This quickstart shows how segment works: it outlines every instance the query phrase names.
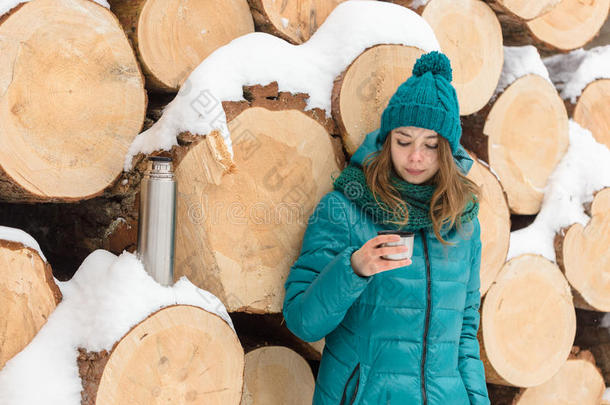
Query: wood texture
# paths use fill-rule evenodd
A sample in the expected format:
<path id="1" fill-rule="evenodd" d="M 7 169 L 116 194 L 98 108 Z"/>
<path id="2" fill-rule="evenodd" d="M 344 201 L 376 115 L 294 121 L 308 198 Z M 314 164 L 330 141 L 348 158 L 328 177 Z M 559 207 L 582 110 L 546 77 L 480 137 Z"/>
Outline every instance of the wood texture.
<path id="1" fill-rule="evenodd" d="M 122 160 L 132 140 L 142 128 L 147 98 L 141 74 L 133 52 L 116 18 L 110 11 L 88 0 L 41 0 L 26 3 L 4 19 L 0 25 L 0 75 L 0 187 L 0 199 L 13 202 L 60 201 L 77 201 L 99 195 L 116 181 L 122 170 Z"/>
<path id="2" fill-rule="evenodd" d="M 17 242 L 0 240 L 0 370 L 4 367 L 5 363 L 26 347 L 44 325 L 50 315 L 62 299 L 62 295 L 53 278 L 51 266 L 41 258 L 37 251 Z"/>
<path id="3" fill-rule="evenodd" d="M 411 76 L 411 72 L 416 60 L 424 52 L 419 48 L 401 45 L 377 45 L 366 50 L 351 63 L 346 70 L 335 79 L 332 95 L 332 115 L 339 128 L 346 151 L 349 155 L 353 155 L 368 133 L 379 127 L 381 114 L 388 104 L 390 98 L 399 86 Z"/>
<path id="4" fill-rule="evenodd" d="M 254 22 L 246 0 L 215 0 L 211 1 L 179 0 L 108 0 L 113 12 L 117 15 L 137 54 L 147 79 L 147 87 L 157 91 L 176 92 L 193 70 L 208 56 L 218 48 L 243 35 L 254 32 Z"/>
<path id="5" fill-rule="evenodd" d="M 530 387 L 544 383 L 557 373 L 570 354 L 576 330 L 576 318 L 569 285 L 556 265 L 539 255 L 525 254 L 512 259 L 506 263 L 483 300 L 479 336 L 481 347 L 481 358 L 484 363 L 487 381 L 495 384 Z"/>
<path id="6" fill-rule="evenodd" d="M 312 404 L 315 382 L 310 366 L 304 359 L 291 349 L 280 346 L 266 346 L 251 351 L 246 354 L 245 359 L 244 384 L 241 405 L 282 405 L 286 404 L 303 405 L 308 405 Z"/>
<path id="7" fill-rule="evenodd" d="M 453 79 L 452 84 L 455 88 L 457 93 L 461 115 L 472 114 L 485 106 L 493 94 L 502 70 L 503 60 L 503 47 L 501 27 L 496 16 L 489 6 L 479 0 L 431 0 L 424 9 L 422 16 L 431 26 L 443 51 L 450 58 L 453 71 Z"/>

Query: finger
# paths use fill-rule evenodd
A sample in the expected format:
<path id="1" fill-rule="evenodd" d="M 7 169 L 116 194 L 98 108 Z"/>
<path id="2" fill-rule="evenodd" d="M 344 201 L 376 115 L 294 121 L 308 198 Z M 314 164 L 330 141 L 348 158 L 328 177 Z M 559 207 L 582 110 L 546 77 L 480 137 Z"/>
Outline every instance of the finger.
<path id="1" fill-rule="evenodd" d="M 387 255 L 388 254 L 395 254 L 404 253 L 408 251 L 408 247 L 404 245 L 399 245 L 397 246 L 389 246 L 377 248 L 374 251 L 374 255 L 379 256 Z"/>
<path id="2" fill-rule="evenodd" d="M 400 236 L 395 234 L 389 234 L 385 235 L 380 235 L 368 241 L 373 243 L 374 247 L 378 247 L 384 243 L 393 242 L 397 242 L 401 240 Z"/>

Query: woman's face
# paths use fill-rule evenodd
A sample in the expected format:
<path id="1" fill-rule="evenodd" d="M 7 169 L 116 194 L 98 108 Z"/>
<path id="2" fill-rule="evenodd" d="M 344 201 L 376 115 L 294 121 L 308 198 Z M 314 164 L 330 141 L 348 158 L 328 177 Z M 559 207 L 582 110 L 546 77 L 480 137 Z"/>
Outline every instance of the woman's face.
<path id="1" fill-rule="evenodd" d="M 408 126 L 396 128 L 390 132 L 391 140 L 391 155 L 394 168 L 397 173 L 406 181 L 413 184 L 420 184 L 425 182 L 433 177 L 439 169 L 438 152 L 438 135 L 435 131 L 417 127 Z"/>

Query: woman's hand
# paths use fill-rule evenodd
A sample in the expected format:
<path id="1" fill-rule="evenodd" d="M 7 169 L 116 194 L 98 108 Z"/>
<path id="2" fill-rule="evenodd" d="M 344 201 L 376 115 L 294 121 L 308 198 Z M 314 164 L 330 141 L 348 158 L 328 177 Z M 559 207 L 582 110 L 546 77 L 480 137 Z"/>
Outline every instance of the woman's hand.
<path id="1" fill-rule="evenodd" d="M 400 236 L 392 234 L 386 235 L 379 235 L 369 240 L 358 250 L 353 253 L 351 257 L 351 265 L 355 273 L 360 276 L 367 277 L 385 271 L 409 265 L 412 263 L 411 259 L 397 260 L 392 260 L 384 259 L 380 256 L 408 252 L 408 247 L 403 245 L 380 247 L 381 244 L 389 242 L 396 242 L 400 240 Z"/>

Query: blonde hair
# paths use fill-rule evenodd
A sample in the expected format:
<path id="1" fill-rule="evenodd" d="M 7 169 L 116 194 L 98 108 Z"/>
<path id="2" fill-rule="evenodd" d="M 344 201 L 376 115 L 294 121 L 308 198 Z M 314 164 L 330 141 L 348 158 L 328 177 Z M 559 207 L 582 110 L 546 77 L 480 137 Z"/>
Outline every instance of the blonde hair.
<path id="1" fill-rule="evenodd" d="M 427 183 L 432 183 L 437 185 L 430 202 L 430 213 L 434 232 L 438 240 L 444 245 L 451 244 L 443 239 L 440 233 L 441 228 L 448 224 L 450 230 L 455 226 L 460 231 L 462 226 L 461 214 L 468 203 L 473 200 L 479 201 L 481 192 L 480 187 L 461 173 L 454 161 L 449 143 L 443 136 L 438 137 L 439 170 Z M 391 142 L 392 134 L 390 131 L 381 150 L 367 155 L 363 162 L 363 171 L 368 185 L 377 203 L 379 203 L 378 196 L 390 209 L 381 208 L 398 217 L 404 217 L 404 221 L 390 221 L 399 226 L 407 225 L 409 217 L 406 202 L 402 199 L 398 190 L 392 185 L 390 180 L 392 175 L 400 178 L 393 167 L 391 155 Z"/>

